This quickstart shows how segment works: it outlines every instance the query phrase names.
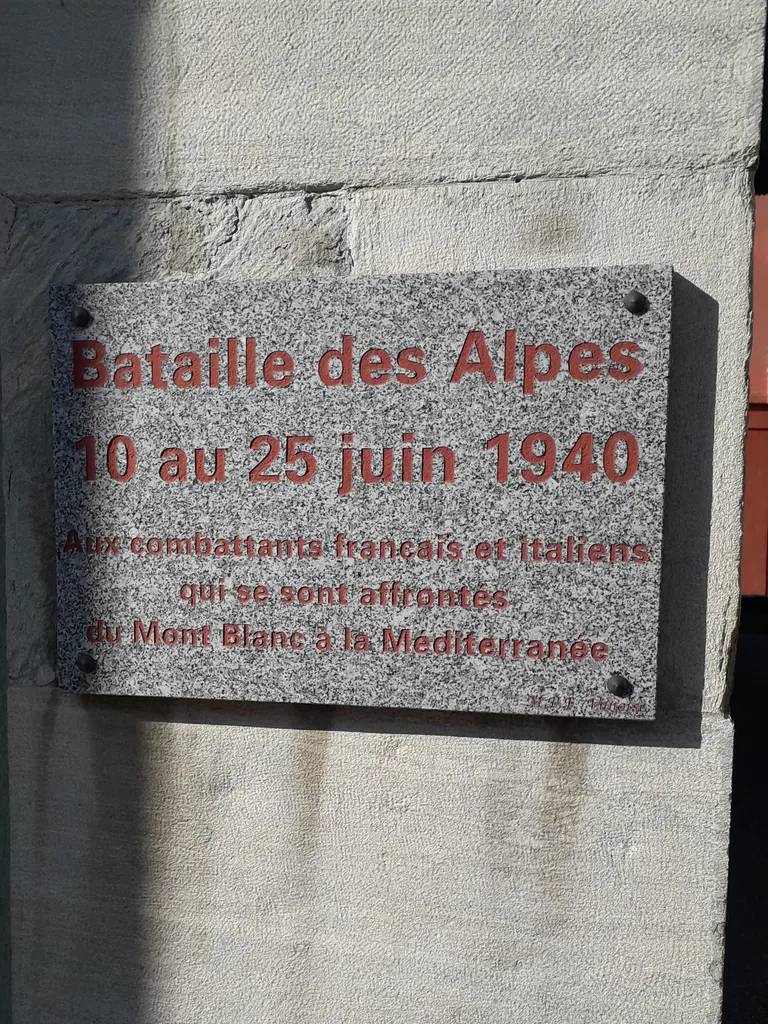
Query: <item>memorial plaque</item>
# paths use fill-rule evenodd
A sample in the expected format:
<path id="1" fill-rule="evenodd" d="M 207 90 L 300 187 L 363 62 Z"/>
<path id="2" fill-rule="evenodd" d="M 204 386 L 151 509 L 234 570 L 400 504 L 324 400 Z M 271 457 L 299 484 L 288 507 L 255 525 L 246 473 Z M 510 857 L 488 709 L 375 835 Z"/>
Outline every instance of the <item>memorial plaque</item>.
<path id="1" fill-rule="evenodd" d="M 654 718 L 672 271 L 659 266 L 275 282 L 113 284 L 55 288 L 52 299 L 54 439 L 58 577 L 58 676 L 61 687 L 76 692 L 342 704 L 645 719 Z"/>

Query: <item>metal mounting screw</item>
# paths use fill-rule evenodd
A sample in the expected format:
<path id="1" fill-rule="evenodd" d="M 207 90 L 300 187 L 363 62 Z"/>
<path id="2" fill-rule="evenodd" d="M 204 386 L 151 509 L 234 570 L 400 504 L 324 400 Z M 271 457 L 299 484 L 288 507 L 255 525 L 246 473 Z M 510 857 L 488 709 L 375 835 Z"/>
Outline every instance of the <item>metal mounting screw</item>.
<path id="1" fill-rule="evenodd" d="M 87 327 L 93 320 L 92 314 L 85 308 L 80 306 L 74 308 L 72 319 L 76 327 L 81 328 Z"/>
<path id="2" fill-rule="evenodd" d="M 76 657 L 76 664 L 79 670 L 85 673 L 93 673 L 98 667 L 98 663 L 94 657 L 88 652 L 83 652 Z"/>
<path id="3" fill-rule="evenodd" d="M 640 292 L 633 289 L 624 295 L 623 303 L 626 309 L 634 315 L 643 315 L 648 309 L 649 305 L 647 297 Z"/>
<path id="4" fill-rule="evenodd" d="M 634 688 L 627 678 L 619 673 L 614 673 L 608 677 L 606 684 L 607 690 L 614 695 L 621 698 L 626 698 L 632 695 Z"/>

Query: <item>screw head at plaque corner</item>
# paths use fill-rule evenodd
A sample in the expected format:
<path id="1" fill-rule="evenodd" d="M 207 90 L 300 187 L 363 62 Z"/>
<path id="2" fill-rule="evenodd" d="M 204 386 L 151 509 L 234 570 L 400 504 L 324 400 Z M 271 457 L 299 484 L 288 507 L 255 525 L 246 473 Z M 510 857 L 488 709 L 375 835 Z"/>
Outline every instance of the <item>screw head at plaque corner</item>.
<path id="1" fill-rule="evenodd" d="M 634 691 L 634 686 L 626 677 L 619 673 L 612 673 L 606 682 L 606 687 L 609 692 L 615 696 L 622 698 L 627 698 L 631 696 Z"/>
<path id="2" fill-rule="evenodd" d="M 77 668 L 82 672 L 90 674 L 97 670 L 99 664 L 90 652 L 82 652 L 77 656 L 76 661 Z"/>
<path id="3" fill-rule="evenodd" d="M 633 289 L 626 293 L 623 299 L 623 303 L 626 309 L 633 315 L 643 315 L 649 309 L 649 303 L 647 297 L 637 290 Z"/>
<path id="4" fill-rule="evenodd" d="M 89 310 L 81 306 L 76 306 L 73 311 L 72 318 L 74 325 L 78 328 L 84 328 L 90 325 L 93 319 L 93 317 Z"/>

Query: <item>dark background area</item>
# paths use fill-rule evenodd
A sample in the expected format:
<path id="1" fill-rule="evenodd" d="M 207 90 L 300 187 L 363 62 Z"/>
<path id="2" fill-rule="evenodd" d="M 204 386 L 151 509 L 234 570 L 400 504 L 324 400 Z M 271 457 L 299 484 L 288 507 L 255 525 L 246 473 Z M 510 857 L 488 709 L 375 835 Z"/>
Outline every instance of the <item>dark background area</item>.
<path id="1" fill-rule="evenodd" d="M 764 64 L 763 101 L 761 123 L 761 136 L 759 161 L 755 177 L 755 190 L 758 195 L 768 194 L 768 89 L 765 76 L 765 62 Z M 767 45 L 764 61 L 768 58 L 768 47 Z"/>
<path id="2" fill-rule="evenodd" d="M 735 728 L 731 826 L 725 944 L 723 1024 L 766 1024 L 768 1020 L 768 739 L 764 733 L 768 707 L 768 597 L 744 596 L 742 600 L 741 621 L 733 689 L 730 706 Z M 758 195 L 768 194 L 768 82 L 764 76 L 759 162 L 755 173 L 755 190 Z"/>

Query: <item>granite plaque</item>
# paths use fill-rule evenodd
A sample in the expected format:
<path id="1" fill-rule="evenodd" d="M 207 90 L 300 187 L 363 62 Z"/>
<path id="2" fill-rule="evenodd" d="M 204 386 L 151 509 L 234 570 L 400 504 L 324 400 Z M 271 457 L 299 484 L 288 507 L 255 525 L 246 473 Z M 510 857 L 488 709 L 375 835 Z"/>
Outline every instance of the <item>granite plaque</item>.
<path id="1" fill-rule="evenodd" d="M 271 282 L 115 284 L 57 288 L 52 297 L 54 440 L 57 536 L 59 685 L 74 692 L 303 702 L 644 719 L 654 718 L 672 271 L 661 266 Z"/>

